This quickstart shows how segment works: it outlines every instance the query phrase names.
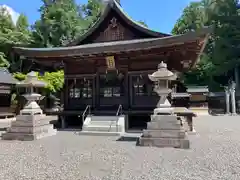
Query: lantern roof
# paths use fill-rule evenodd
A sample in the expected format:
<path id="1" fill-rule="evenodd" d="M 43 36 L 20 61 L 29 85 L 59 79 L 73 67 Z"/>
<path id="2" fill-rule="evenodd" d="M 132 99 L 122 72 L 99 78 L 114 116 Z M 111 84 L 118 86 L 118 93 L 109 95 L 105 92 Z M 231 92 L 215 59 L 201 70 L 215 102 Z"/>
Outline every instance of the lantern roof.
<path id="1" fill-rule="evenodd" d="M 151 81 L 166 80 L 174 80 L 178 77 L 175 74 L 167 69 L 167 64 L 162 61 L 161 62 L 158 66 L 158 70 L 151 75 L 149 75 L 149 77 Z"/>

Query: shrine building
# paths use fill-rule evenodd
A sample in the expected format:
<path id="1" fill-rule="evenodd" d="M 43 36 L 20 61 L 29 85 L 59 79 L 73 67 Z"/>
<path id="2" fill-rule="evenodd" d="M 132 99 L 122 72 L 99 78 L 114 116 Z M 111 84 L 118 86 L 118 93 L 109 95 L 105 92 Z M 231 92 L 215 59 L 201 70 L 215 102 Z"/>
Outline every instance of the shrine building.
<path id="1" fill-rule="evenodd" d="M 206 44 L 211 28 L 205 28 L 180 35 L 172 35 L 153 31 L 133 20 L 123 11 L 121 6 L 117 1 L 113 0 L 107 3 L 105 9 L 97 22 L 84 34 L 64 47 L 48 48 L 36 48 L 14 47 L 14 55 L 24 57 L 25 64 L 34 62 L 44 69 L 61 66 L 64 70 L 65 74 L 64 97 L 64 108 L 65 122 L 70 126 L 77 122 L 80 126 L 82 121 L 88 114 L 88 110 L 91 110 L 91 114 L 95 116 L 113 116 L 124 115 L 127 123 L 127 127 L 142 127 L 150 118 L 149 116 L 155 108 L 159 98 L 153 90 L 153 83 L 149 80 L 148 75 L 156 71 L 159 63 L 163 61 L 168 64 L 168 69 L 176 73 L 181 73 L 187 71 L 195 66 Z M 177 85 L 175 91 L 183 93 L 187 91 L 183 84 L 179 82 L 175 82 Z"/>

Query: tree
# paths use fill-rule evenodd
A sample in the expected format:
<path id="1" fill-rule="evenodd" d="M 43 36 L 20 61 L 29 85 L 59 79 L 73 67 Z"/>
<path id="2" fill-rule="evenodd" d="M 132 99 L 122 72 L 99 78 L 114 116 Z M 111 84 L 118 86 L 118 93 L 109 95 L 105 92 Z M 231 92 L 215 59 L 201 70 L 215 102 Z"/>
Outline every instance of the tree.
<path id="1" fill-rule="evenodd" d="M 172 34 L 176 35 L 179 34 L 183 34 L 189 31 L 193 31 L 204 26 L 207 20 L 205 19 L 206 17 L 204 13 L 204 6 L 202 6 L 202 2 L 191 2 L 190 5 L 185 8 L 182 15 L 177 21 L 172 31 Z"/>
<path id="2" fill-rule="evenodd" d="M 18 44 L 27 44 L 29 43 L 31 38 L 31 34 L 28 29 L 28 26 L 27 19 L 24 15 L 20 15 L 20 19 L 18 19 L 17 24 L 17 26 L 15 26 L 9 13 L 3 8 L 1 8 L 0 11 L 0 66 L 4 66 L 11 67 L 14 63 L 11 58 L 10 55 L 11 47 Z M 22 23 L 23 21 L 24 19 L 24 24 Z"/>
<path id="3" fill-rule="evenodd" d="M 196 69 L 191 71 L 185 78 L 191 80 L 190 74 L 194 72 L 198 77 L 205 77 L 204 79 L 208 79 L 212 81 L 212 82 L 217 80 L 219 84 L 227 84 L 226 79 L 229 79 L 232 75 L 235 68 L 240 66 L 240 48 L 240 22 L 239 11 L 237 7 L 238 0 L 203 0 L 197 3 L 193 3 L 184 10 L 183 14 L 174 27 L 172 32 L 175 34 L 180 34 L 184 33 L 188 31 L 195 30 L 202 26 L 207 26 L 211 25 L 214 27 L 214 31 L 211 36 L 209 42 L 206 47 L 204 52 L 204 56 L 201 57 L 200 64 Z M 195 82 L 201 83 L 203 79 L 200 78 L 200 80 L 195 78 Z"/>
<path id="4" fill-rule="evenodd" d="M 212 20 L 214 23 L 214 32 L 213 36 L 214 40 L 214 47 L 212 56 L 213 62 L 216 66 L 215 71 L 216 74 L 224 74 L 233 69 L 240 64 L 240 58 L 239 60 L 240 54 L 240 18 L 237 6 L 238 1 L 236 0 L 230 0 L 226 1 L 222 0 L 217 2 L 218 12 L 214 15 Z"/>
<path id="5" fill-rule="evenodd" d="M 77 5 L 74 0 L 43 0 L 43 6 L 40 8 L 41 18 L 40 20 L 36 21 L 33 27 L 34 45 L 38 47 L 57 47 L 66 45 L 69 42 L 73 40 L 82 33 L 85 28 L 83 18 L 79 14 L 79 9 Z"/>
<path id="6" fill-rule="evenodd" d="M 82 17 L 83 15 L 85 21 L 85 25 L 87 28 L 86 30 L 92 26 L 100 17 L 102 10 L 103 12 L 104 6 L 104 2 L 103 4 L 102 0 L 88 0 L 88 2 L 87 3 L 82 5 L 81 7 L 80 5 L 80 14 L 82 14 Z"/>

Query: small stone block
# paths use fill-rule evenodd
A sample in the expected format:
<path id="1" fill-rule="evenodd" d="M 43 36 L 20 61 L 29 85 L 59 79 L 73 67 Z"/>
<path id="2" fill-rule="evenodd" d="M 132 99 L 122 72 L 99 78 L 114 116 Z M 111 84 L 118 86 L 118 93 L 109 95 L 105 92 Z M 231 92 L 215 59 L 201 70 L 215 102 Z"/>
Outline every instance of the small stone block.
<path id="1" fill-rule="evenodd" d="M 17 114 L 16 119 L 28 121 L 34 121 L 42 119 L 43 119 L 47 116 L 44 114 L 41 114 L 37 115 L 18 115 Z"/>
<path id="2" fill-rule="evenodd" d="M 32 121 L 22 120 L 17 119 L 17 120 L 12 122 L 11 125 L 11 126 L 16 127 L 21 126 L 28 127 L 32 127 L 45 125 L 49 124 L 49 120 L 47 119 L 36 120 Z"/>
<path id="3" fill-rule="evenodd" d="M 176 148 L 189 149 L 190 145 L 189 140 L 185 139 L 181 139 L 165 138 L 154 138 L 140 137 L 139 140 L 139 145 L 142 146 L 146 146 L 163 147 L 171 147 Z"/>
<path id="4" fill-rule="evenodd" d="M 47 132 L 52 129 L 53 129 L 53 125 L 52 124 L 49 124 L 45 125 L 37 127 L 21 127 L 23 126 L 16 127 L 11 127 L 9 128 L 9 132 L 24 133 L 38 133 Z"/>
<path id="5" fill-rule="evenodd" d="M 154 121 L 176 121 L 177 120 L 177 116 L 175 115 L 167 115 L 169 116 L 163 115 L 151 115 L 151 120 Z"/>
<path id="6" fill-rule="evenodd" d="M 185 136 L 185 131 L 183 130 L 178 131 L 170 130 L 160 130 L 162 131 L 156 130 L 143 130 L 143 136 L 146 137 L 157 137 L 162 138 L 160 137 L 165 138 L 184 138 Z"/>
<path id="7" fill-rule="evenodd" d="M 29 134 L 25 133 L 14 133 L 10 132 L 4 133 L 2 135 L 2 139 L 5 140 L 13 140 L 26 141 L 30 141 L 40 139 L 42 138 L 51 136 L 56 135 L 57 131 L 54 129 L 52 129 L 46 133 Z"/>
<path id="8" fill-rule="evenodd" d="M 177 120 L 175 124 L 171 123 L 162 123 L 162 124 L 159 122 L 148 122 L 147 125 L 147 129 L 160 130 L 166 129 L 169 130 L 179 130 L 181 129 L 181 125 L 179 121 L 178 122 Z"/>

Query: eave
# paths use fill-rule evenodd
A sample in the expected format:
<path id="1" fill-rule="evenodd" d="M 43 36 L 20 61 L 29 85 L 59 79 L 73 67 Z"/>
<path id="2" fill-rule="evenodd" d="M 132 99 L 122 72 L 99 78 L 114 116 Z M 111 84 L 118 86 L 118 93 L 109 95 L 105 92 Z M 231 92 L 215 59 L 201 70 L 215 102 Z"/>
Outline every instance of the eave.
<path id="1" fill-rule="evenodd" d="M 35 48 L 15 47 L 13 48 L 16 53 L 23 56 L 28 57 L 68 57 L 89 55 L 96 54 L 103 54 L 134 51 L 140 51 L 138 50 L 157 48 L 173 46 L 178 45 L 184 45 L 196 41 L 206 42 L 208 37 L 212 30 L 211 28 L 203 28 L 203 29 L 181 35 L 158 38 L 139 39 L 131 40 L 119 41 L 99 43 L 87 44 L 76 46 L 67 47 L 47 48 Z M 206 44 L 204 42 L 199 53 L 201 54 Z"/>

